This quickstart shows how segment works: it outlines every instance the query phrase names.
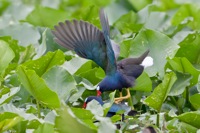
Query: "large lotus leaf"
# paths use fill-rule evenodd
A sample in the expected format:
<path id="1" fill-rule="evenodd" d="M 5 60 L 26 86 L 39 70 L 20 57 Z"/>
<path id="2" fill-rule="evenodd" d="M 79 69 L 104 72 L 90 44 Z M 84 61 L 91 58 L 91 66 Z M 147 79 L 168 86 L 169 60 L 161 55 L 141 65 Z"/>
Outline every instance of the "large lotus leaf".
<path id="1" fill-rule="evenodd" d="M 175 57 L 175 58 L 168 60 L 168 64 L 169 63 L 172 70 L 177 71 L 183 73 L 188 73 L 192 75 L 193 76 L 191 80 L 190 81 L 190 85 L 189 85 L 190 87 L 196 85 L 198 81 L 198 77 L 200 73 L 200 71 L 194 68 L 190 62 L 189 62 L 187 58 L 183 57 L 181 58 Z"/>
<path id="2" fill-rule="evenodd" d="M 180 47 L 181 48 L 177 51 L 176 56 L 177 57 L 186 57 L 192 64 L 196 65 L 200 65 L 200 42 L 199 44 L 200 40 L 200 33 L 198 32 L 194 32 L 196 33 L 192 33 L 190 34 L 186 37 L 185 38 L 182 42 L 179 43 Z"/>
<path id="3" fill-rule="evenodd" d="M 70 107 L 67 107 L 63 105 L 58 111 L 57 109 L 57 113 L 58 115 L 55 120 L 55 128 L 56 128 L 58 132 L 69 133 L 73 132 L 76 133 L 84 133 L 82 132 L 89 133 L 95 133 L 96 131 L 90 127 L 86 125 L 82 122 L 81 122 L 79 118 L 75 116 L 69 108 Z"/>
<path id="4" fill-rule="evenodd" d="M 56 66 L 52 68 L 45 73 L 42 77 L 45 81 L 50 89 L 54 91 L 58 94 L 59 98 L 62 99 L 66 100 L 70 97 L 73 90 L 75 91 L 76 85 L 76 83 L 72 75 L 67 71 L 63 68 L 58 66 Z"/>
<path id="5" fill-rule="evenodd" d="M 37 100 L 41 103 L 51 108 L 58 108 L 60 105 L 60 101 L 57 94 L 55 92 L 48 88 L 48 87 L 45 83 L 45 81 L 36 74 L 35 71 L 31 70 L 25 70 L 27 69 L 23 66 L 19 66 L 17 72 L 17 73 L 22 84 L 27 91 Z"/>
<path id="6" fill-rule="evenodd" d="M 27 19 L 23 20 L 35 26 L 47 27 L 51 28 L 55 25 L 60 21 L 64 21 L 65 19 L 69 18 L 69 14 L 65 11 L 60 10 L 47 7 L 38 6 L 25 18 Z M 53 15 L 53 19 L 52 17 Z"/>
<path id="7" fill-rule="evenodd" d="M 153 93 L 144 100 L 145 104 L 146 104 L 151 107 L 155 109 L 159 112 L 160 112 L 161 107 L 167 96 L 172 86 L 175 82 L 177 78 L 175 74 L 172 71 L 171 73 L 167 73 L 164 78 L 162 83 L 161 83 L 154 89 Z"/>
<path id="8" fill-rule="evenodd" d="M 62 51 L 58 50 L 54 52 L 49 52 L 45 55 L 36 60 L 31 60 L 23 64 L 24 67 L 25 65 L 28 69 L 32 69 L 36 71 L 35 72 L 38 74 L 36 75 L 42 76 L 45 72 L 51 68 L 56 65 L 60 65 L 64 63 L 65 59 L 64 57 L 64 53 Z"/>
<path id="9" fill-rule="evenodd" d="M 149 57 L 150 55 L 153 59 L 153 66 L 146 68 L 145 72 L 146 71 L 150 77 L 153 76 L 154 76 L 158 73 L 162 78 L 164 75 L 164 69 L 163 69 L 167 61 L 166 62 L 166 57 L 173 57 L 179 47 L 175 42 L 165 35 L 159 32 L 147 29 L 139 32 L 139 34 L 132 40 L 130 40 L 131 45 L 130 43 L 129 57 L 137 57 L 139 56 L 148 49 L 150 50 Z"/>
<path id="10" fill-rule="evenodd" d="M 176 72 L 177 79 L 173 86 L 172 87 L 168 95 L 171 96 L 176 96 L 182 94 L 186 88 L 186 87 L 190 85 L 190 81 L 192 78 L 193 77 L 189 74 L 187 74 Z"/>

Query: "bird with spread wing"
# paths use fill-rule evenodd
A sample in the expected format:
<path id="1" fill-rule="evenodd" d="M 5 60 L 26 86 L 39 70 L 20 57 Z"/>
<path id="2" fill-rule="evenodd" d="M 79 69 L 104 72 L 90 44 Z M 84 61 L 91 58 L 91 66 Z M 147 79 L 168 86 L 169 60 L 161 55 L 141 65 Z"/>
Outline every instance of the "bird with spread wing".
<path id="1" fill-rule="evenodd" d="M 127 99 L 130 97 L 130 93 L 129 88 L 133 86 L 135 79 L 139 77 L 142 73 L 145 67 L 141 65 L 143 61 L 149 53 L 149 49 L 140 56 L 141 57 L 135 58 L 128 58 L 117 61 L 120 52 L 120 48 L 117 44 L 110 40 L 110 29 L 107 16 L 105 14 L 102 8 L 100 11 L 100 20 L 102 28 L 102 31 L 92 24 L 85 21 L 80 20 L 71 20 L 73 21 L 66 20 L 65 22 L 61 22 L 53 28 L 56 28 L 52 32 L 55 36 L 54 40 L 60 45 L 67 49 L 75 51 L 80 57 L 92 60 L 104 70 L 106 74 L 105 78 L 98 84 L 97 89 L 97 96 L 101 96 L 104 91 L 109 91 L 120 90 L 120 97 L 114 99 L 116 103 L 118 103 L 125 99 Z M 123 87 L 127 89 L 127 95 L 122 97 L 122 91 Z"/>

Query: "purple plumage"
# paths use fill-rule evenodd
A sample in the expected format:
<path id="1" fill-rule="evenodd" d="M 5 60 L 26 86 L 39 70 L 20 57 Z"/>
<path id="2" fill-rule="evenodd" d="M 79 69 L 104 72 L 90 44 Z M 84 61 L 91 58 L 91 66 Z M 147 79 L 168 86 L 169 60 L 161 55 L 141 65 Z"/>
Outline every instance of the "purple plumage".
<path id="1" fill-rule="evenodd" d="M 116 60 L 119 55 L 120 50 L 118 45 L 117 45 L 112 41 L 110 39 L 110 29 L 107 17 L 104 12 L 102 8 L 100 11 L 100 19 L 102 27 L 102 31 L 93 25 L 87 22 L 80 20 L 81 21 L 75 20 L 71 22 L 67 20 L 63 23 L 61 22 L 56 26 L 54 31 L 52 31 L 55 37 L 55 41 L 62 46 L 70 50 L 74 51 L 81 57 L 92 60 L 104 70 L 106 74 L 106 76 L 99 84 L 97 88 L 97 95 L 100 96 L 102 92 L 107 91 L 120 90 L 120 91 L 124 88 L 128 88 L 133 86 L 136 78 L 142 74 L 144 68 L 141 64 L 142 62 L 148 54 L 150 50 L 148 50 L 138 58 L 130 58 L 124 59 L 118 62 Z M 129 97 L 130 97 L 130 93 L 129 96 L 124 97 L 121 99 L 117 99 L 115 100 L 120 101 Z M 121 97 L 121 92 L 120 95 Z"/>

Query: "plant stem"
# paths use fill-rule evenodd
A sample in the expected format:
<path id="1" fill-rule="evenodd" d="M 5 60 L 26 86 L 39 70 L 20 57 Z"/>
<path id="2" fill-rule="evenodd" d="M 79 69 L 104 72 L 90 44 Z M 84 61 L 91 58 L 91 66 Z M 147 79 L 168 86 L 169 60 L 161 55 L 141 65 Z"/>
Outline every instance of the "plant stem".
<path id="1" fill-rule="evenodd" d="M 131 95 L 129 99 L 128 97 L 128 105 L 131 106 L 131 110 L 134 110 L 134 108 L 132 100 L 132 96 Z"/>
<path id="2" fill-rule="evenodd" d="M 177 102 L 174 97 L 170 96 L 171 101 L 175 104 L 178 110 L 178 114 L 181 114 L 182 112 L 182 111 L 179 106 Z"/>
<path id="3" fill-rule="evenodd" d="M 186 87 L 186 105 L 189 105 L 189 87 Z"/>
<path id="4" fill-rule="evenodd" d="M 160 111 L 158 113 L 157 111 L 157 115 L 156 124 L 158 128 L 159 126 L 159 119 L 160 119 L 159 115 Z"/>
<path id="5" fill-rule="evenodd" d="M 41 118 L 41 115 L 40 112 L 41 114 L 40 109 L 40 105 L 38 100 L 36 100 L 37 106 L 37 108 L 38 118 Z"/>

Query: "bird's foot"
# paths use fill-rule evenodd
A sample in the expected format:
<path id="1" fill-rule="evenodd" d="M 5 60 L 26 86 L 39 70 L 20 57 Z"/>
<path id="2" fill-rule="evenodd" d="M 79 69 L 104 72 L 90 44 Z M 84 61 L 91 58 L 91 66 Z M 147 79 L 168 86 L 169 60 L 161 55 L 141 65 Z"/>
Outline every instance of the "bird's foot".
<path id="1" fill-rule="evenodd" d="M 122 101 L 126 99 L 130 98 L 131 94 L 130 96 L 130 92 L 128 88 L 127 91 L 127 95 L 123 97 L 121 91 L 120 93 L 120 97 L 114 99 L 114 101 L 117 105 L 118 104 Z"/>
<path id="2" fill-rule="evenodd" d="M 128 95 L 127 96 L 115 98 L 114 101 L 117 105 L 118 104 L 122 101 L 131 97 Z"/>

